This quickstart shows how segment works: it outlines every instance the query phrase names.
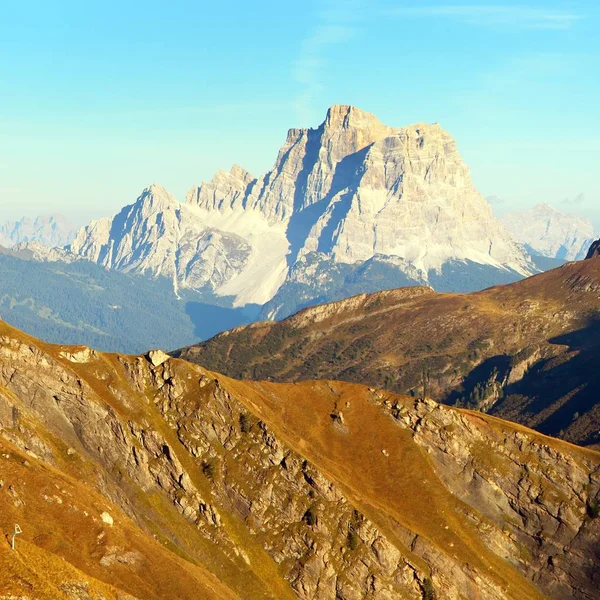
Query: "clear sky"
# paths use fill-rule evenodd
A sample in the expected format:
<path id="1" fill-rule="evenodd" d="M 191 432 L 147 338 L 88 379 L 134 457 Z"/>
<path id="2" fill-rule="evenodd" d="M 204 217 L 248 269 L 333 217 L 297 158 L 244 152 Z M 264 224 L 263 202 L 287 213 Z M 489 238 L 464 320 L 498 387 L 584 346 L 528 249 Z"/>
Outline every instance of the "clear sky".
<path id="1" fill-rule="evenodd" d="M 376 114 L 384 122 L 395 127 L 419 121 L 438 122 L 453 134 L 482 194 L 499 198 L 498 211 L 543 202 L 591 217 L 600 229 L 600 186 L 598 174 L 600 153 L 600 3 L 596 0 L 537 0 L 474 2 L 356 0 L 285 2 L 111 1 L 96 2 L 23 0 L 3 3 L 0 24 L 0 219 L 60 211 L 78 222 L 116 212 L 121 206 L 133 202 L 143 187 L 158 181 L 182 199 L 189 188 L 236 162 L 258 175 L 270 168 L 289 127 L 318 126 L 330 104 L 352 104 Z"/>

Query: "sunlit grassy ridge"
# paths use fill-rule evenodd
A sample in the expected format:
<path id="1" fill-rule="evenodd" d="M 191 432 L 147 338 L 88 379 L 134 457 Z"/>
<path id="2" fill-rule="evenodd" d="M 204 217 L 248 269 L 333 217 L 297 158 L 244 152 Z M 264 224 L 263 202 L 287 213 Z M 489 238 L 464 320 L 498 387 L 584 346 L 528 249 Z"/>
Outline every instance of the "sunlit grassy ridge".
<path id="1" fill-rule="evenodd" d="M 526 522 L 512 509 L 499 519 L 475 496 L 454 487 L 447 476 L 461 459 L 452 449 L 462 445 L 473 469 L 490 485 L 517 486 L 522 468 L 542 490 L 542 500 L 585 519 L 585 502 L 597 492 L 591 468 L 600 464 L 600 455 L 488 416 L 447 408 L 439 411 L 418 400 L 350 383 L 322 381 L 287 384 L 237 381 L 165 355 L 141 357 L 104 354 L 81 347 L 49 346 L 0 322 L 0 431 L 4 440 L 0 455 L 0 527 L 6 535 L 17 521 L 24 529 L 17 554 L 3 553 L 4 577 L 47 598 L 75 592 L 63 584 L 86 585 L 92 598 L 96 590 L 110 599 L 114 589 L 138 598 L 271 598 L 329 598 L 332 590 L 342 599 L 373 586 L 386 598 L 422 598 L 431 585 L 442 597 L 455 598 L 457 584 L 464 588 L 469 598 L 481 592 L 491 598 L 537 599 L 546 597 L 530 580 L 540 567 L 531 557 L 534 542 Z M 37 551 L 49 565 L 46 574 L 22 567 Z M 578 479 L 564 487 L 563 462 L 593 487 L 584 490 Z M 439 460 L 438 434 L 447 447 L 447 468 Z M 519 497 L 513 500 L 530 512 L 529 499 Z M 101 520 L 102 512 L 112 515 L 113 527 Z M 543 470 L 555 478 L 545 481 Z M 552 573 L 541 571 L 545 582 Z"/>
<path id="2" fill-rule="evenodd" d="M 440 402 L 483 410 L 580 444 L 600 444 L 600 406 L 597 402 L 600 383 L 594 366 L 598 351 L 600 312 L 600 260 L 593 259 L 570 264 L 516 283 L 469 294 L 437 294 L 428 288 L 405 288 L 364 295 L 304 310 L 283 321 L 259 323 L 225 332 L 197 346 L 184 349 L 175 354 L 236 378 L 299 381 L 310 379 L 337 379 L 366 384 L 416 396 L 428 395 Z"/>

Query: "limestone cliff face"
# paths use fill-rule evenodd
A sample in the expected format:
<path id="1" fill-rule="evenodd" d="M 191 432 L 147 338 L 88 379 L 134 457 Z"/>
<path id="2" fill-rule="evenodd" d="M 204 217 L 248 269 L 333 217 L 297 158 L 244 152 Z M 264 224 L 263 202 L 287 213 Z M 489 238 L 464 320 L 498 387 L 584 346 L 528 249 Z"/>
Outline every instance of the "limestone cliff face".
<path id="1" fill-rule="evenodd" d="M 419 124 L 398 128 L 384 125 L 373 115 L 350 106 L 332 106 L 317 129 L 291 129 L 271 171 L 257 179 L 237 165 L 228 172 L 219 171 L 212 180 L 191 189 L 182 207 L 163 189 L 156 185 L 144 191 L 136 203 L 113 218 L 100 220 L 79 231 L 71 250 L 74 254 L 116 269 L 173 277 L 175 285 L 199 289 L 208 288 L 220 296 L 231 296 L 235 306 L 251 303 L 264 304 L 273 298 L 286 282 L 303 281 L 311 299 L 328 294 L 318 279 L 311 278 L 305 257 L 314 257 L 332 271 L 336 265 L 359 265 L 376 257 L 390 257 L 390 269 L 417 283 L 428 281 L 431 272 L 440 273 L 449 262 L 483 265 L 493 270 L 498 278 L 509 273 L 518 278 L 535 270 L 527 255 L 492 214 L 490 207 L 473 186 L 468 169 L 458 154 L 455 141 L 438 125 Z M 277 317 L 284 309 L 280 300 L 271 311 Z"/>
<path id="2" fill-rule="evenodd" d="M 489 599 L 594 598 L 593 569 L 597 556 L 600 455 L 488 417 L 350 384 L 322 382 L 293 385 L 236 382 L 156 351 L 144 357 L 104 355 L 83 347 L 49 347 L 0 323 L 0 444 L 6 460 L 0 485 L 0 526 L 6 533 L 14 522 L 27 523 L 21 551 L 28 557 L 40 552 L 48 565 L 62 556 L 79 574 L 55 575 L 49 581 L 69 599 L 85 584 L 90 590 L 100 583 L 138 598 L 195 598 L 201 588 L 208 598 L 399 599 Z M 29 593 L 45 599 L 37 579 L 9 554 L 0 577 L 3 586 L 16 573 Z"/>
<path id="3" fill-rule="evenodd" d="M 206 285 L 217 287 L 226 282 L 246 264 L 251 248 L 247 242 L 235 234 L 215 230 L 200 223 L 161 186 L 153 185 L 142 193 L 135 204 L 124 208 L 116 217 L 101 219 L 80 230 L 69 248 L 71 255 L 81 256 L 106 267 L 122 271 L 162 276 L 173 280 L 176 290 L 180 285 L 201 290 Z"/>
<path id="4" fill-rule="evenodd" d="M 339 164 L 380 140 L 400 130 L 383 125 L 372 115 L 350 106 L 333 106 L 328 112 L 325 120 L 318 129 L 290 129 L 285 143 L 280 150 L 272 170 L 257 180 L 251 180 L 246 172 L 236 166 L 228 176 L 220 172 L 209 184 L 203 184 L 189 193 L 187 202 L 205 208 L 215 207 L 215 203 L 207 200 L 213 195 L 220 199 L 216 204 L 219 209 L 257 209 L 271 222 L 287 222 L 297 213 L 324 200 L 331 200 L 335 194 L 331 192 L 342 184 L 345 188 L 351 186 L 353 173 L 351 169 L 336 173 Z M 229 190 L 233 179 L 236 195 Z M 354 161 L 358 167 L 361 157 L 355 156 Z"/>
<path id="5" fill-rule="evenodd" d="M 459 157 L 454 140 L 438 125 L 419 124 L 404 128 L 382 131 L 373 124 L 379 136 L 363 146 L 355 144 L 336 145 L 345 149 L 343 159 L 331 154 L 327 121 L 322 134 L 318 160 L 307 180 L 318 192 L 317 197 L 309 206 L 327 198 L 312 225 L 300 253 L 319 252 L 331 256 L 335 261 L 349 263 L 368 260 L 377 254 L 402 257 L 425 274 L 431 269 L 438 269 L 449 259 L 469 259 L 479 263 L 510 266 L 518 271 L 527 272 L 527 261 L 506 231 L 493 218 L 489 207 L 473 187 L 467 168 Z M 321 163 L 335 165 L 332 175 L 328 173 Z M 349 120 L 348 129 L 361 126 Z M 305 220 L 309 218 L 308 212 L 300 211 Z"/>

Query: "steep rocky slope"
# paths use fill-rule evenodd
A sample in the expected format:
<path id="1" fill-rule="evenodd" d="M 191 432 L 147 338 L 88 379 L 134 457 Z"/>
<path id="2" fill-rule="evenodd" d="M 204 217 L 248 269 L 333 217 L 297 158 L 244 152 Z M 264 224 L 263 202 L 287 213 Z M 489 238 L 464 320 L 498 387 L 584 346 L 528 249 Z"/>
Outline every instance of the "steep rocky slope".
<path id="1" fill-rule="evenodd" d="M 575 263 L 511 284 L 468 295 L 438 294 L 429 288 L 407 288 L 354 297 L 344 301 L 307 309 L 281 322 L 256 324 L 226 332 L 198 346 L 184 349 L 178 355 L 235 377 L 281 381 L 328 378 L 360 382 L 418 396 L 424 391 L 438 401 L 484 410 L 577 443 L 600 444 L 600 380 L 596 363 L 600 348 L 600 258 Z"/>
<path id="2" fill-rule="evenodd" d="M 186 599 L 190 598 L 357 599 L 536 599 L 596 598 L 599 530 L 598 507 L 600 454 L 562 442 L 488 416 L 352 384 L 325 381 L 296 384 L 253 383 L 232 380 L 156 351 L 143 358 L 101 354 L 88 348 L 48 346 L 0 322 L 0 527 L 7 537 L 17 522 L 23 529 L 13 553 L 5 543 L 0 551 L 0 598 Z"/>
<path id="3" fill-rule="evenodd" d="M 247 264 L 251 246 L 239 236 L 208 227 L 190 208 L 182 205 L 160 185 L 153 185 L 143 191 L 135 204 L 126 207 L 115 217 L 101 219 L 80 230 L 69 249 L 72 254 L 95 262 L 107 268 L 128 272 L 166 277 L 171 280 L 176 291 L 181 286 L 199 290 L 208 285 L 216 290 Z"/>
<path id="4" fill-rule="evenodd" d="M 118 215 L 96 221 L 79 231 L 69 251 L 108 268 L 170 278 L 175 288 L 192 288 L 233 306 L 269 303 L 264 313 L 267 318 L 282 317 L 307 304 L 344 297 L 349 293 L 379 290 L 387 278 L 414 285 L 428 282 L 442 290 L 465 291 L 520 278 L 537 270 L 524 250 L 492 215 L 491 208 L 476 190 L 451 136 L 438 125 L 418 124 L 396 128 L 381 124 L 375 116 L 350 106 L 333 106 L 317 129 L 290 129 L 272 170 L 257 179 L 239 166 L 217 173 L 213 179 L 189 190 L 184 206 L 159 185 L 148 187 L 133 205 L 125 207 Z"/>
<path id="5" fill-rule="evenodd" d="M 589 220 L 573 215 L 562 213 L 545 204 L 540 204 L 527 211 L 506 214 L 500 219 L 506 228 L 532 253 L 546 257 L 567 260 L 579 260 L 585 258 L 591 243 L 595 238 L 595 230 L 593 224 Z"/>
<path id="6" fill-rule="evenodd" d="M 591 246 L 586 257 L 588 259 L 594 258 L 600 256 L 600 240 L 596 240 Z"/>

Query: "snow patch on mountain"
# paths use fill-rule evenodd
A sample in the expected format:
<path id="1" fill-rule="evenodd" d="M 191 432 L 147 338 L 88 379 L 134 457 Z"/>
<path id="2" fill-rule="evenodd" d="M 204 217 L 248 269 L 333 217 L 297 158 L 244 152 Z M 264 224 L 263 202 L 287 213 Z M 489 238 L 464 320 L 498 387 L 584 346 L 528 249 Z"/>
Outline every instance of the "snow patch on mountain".
<path id="1" fill-rule="evenodd" d="M 214 291 L 218 296 L 230 296 L 234 298 L 232 305 L 236 307 L 248 304 L 263 304 L 272 298 L 287 276 L 287 265 L 286 258 L 289 248 L 285 227 L 281 224 L 270 224 L 263 213 L 255 209 L 242 210 L 234 208 L 213 211 L 187 204 L 182 209 L 184 213 L 189 213 L 191 219 L 205 227 L 212 228 L 219 231 L 233 233 L 247 244 L 248 252 L 246 261 L 233 271 L 230 277 L 218 282 L 212 280 Z"/>

